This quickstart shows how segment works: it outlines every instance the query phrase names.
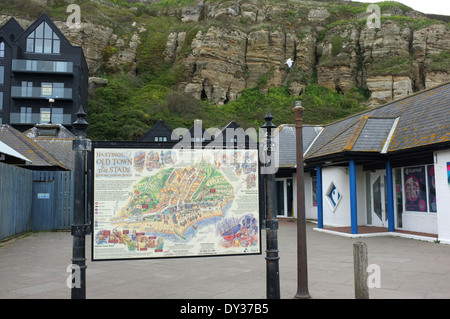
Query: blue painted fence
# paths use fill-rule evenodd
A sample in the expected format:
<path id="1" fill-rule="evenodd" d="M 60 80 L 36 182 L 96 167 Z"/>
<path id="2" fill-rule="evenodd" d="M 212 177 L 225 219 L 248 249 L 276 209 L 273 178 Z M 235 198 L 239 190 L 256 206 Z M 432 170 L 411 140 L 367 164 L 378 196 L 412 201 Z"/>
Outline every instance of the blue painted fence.
<path id="1" fill-rule="evenodd" d="M 29 231 L 31 227 L 30 217 L 32 212 L 32 196 L 33 172 L 29 170 L 6 164 L 0 163 L 0 240 L 24 232 Z"/>
<path id="2" fill-rule="evenodd" d="M 33 202 L 32 221 L 31 225 L 33 231 L 52 230 L 69 230 L 73 220 L 73 176 L 73 172 L 59 171 L 33 171 Z"/>
<path id="3" fill-rule="evenodd" d="M 69 230 L 73 220 L 73 187 L 74 177 L 73 172 L 53 171 L 33 171 L 10 165 L 0 163 L 0 240 L 28 231 Z"/>

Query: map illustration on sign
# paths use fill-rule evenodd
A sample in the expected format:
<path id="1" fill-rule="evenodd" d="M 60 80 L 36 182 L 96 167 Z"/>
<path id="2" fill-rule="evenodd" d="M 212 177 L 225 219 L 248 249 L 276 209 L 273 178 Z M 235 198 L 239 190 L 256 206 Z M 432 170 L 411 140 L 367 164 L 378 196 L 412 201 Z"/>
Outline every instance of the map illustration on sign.
<path id="1" fill-rule="evenodd" d="M 260 240 L 258 198 L 258 150 L 205 150 L 131 149 L 104 149 L 96 148 L 94 154 L 94 217 L 93 260 L 143 258 L 260 253 Z"/>

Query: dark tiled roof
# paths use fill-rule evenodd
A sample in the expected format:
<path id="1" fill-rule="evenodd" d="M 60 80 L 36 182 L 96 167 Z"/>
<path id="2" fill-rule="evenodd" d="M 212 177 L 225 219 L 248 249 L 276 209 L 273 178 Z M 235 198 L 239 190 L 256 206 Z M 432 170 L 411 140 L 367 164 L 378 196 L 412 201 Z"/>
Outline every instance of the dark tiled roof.
<path id="1" fill-rule="evenodd" d="M 9 125 L 5 124 L 0 126 L 0 141 L 4 142 L 7 145 L 14 149 L 32 162 L 32 166 L 47 167 L 51 167 L 61 169 L 68 169 L 64 165 L 57 160 L 43 148 L 31 139 L 15 129 Z"/>
<path id="2" fill-rule="evenodd" d="M 348 151 L 359 152 L 381 152 L 386 145 L 386 152 L 399 151 L 446 142 L 450 142 L 450 82 L 369 110 L 325 126 L 323 131 L 305 155 L 305 159 L 315 158 Z"/>
<path id="3" fill-rule="evenodd" d="M 279 162 L 279 167 L 294 167 L 296 164 L 296 129 L 295 125 L 280 125 L 277 129 L 275 134 L 278 134 L 278 138 Z M 322 127 L 316 126 L 303 125 L 302 129 L 303 151 L 307 150 L 308 148 L 320 132 L 322 129 Z"/>
<path id="4" fill-rule="evenodd" d="M 22 134 L 31 139 L 40 146 L 67 169 L 72 170 L 74 169 L 74 153 L 72 146 L 75 136 L 61 124 L 38 124 Z M 43 134 L 41 133 L 47 129 L 56 129 L 56 135 L 52 136 Z"/>

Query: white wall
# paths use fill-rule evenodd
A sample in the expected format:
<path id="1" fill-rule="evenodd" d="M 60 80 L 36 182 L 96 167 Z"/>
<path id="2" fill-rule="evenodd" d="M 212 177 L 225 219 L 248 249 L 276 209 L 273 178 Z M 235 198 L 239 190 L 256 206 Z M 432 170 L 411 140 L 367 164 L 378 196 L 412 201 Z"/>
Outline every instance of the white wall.
<path id="1" fill-rule="evenodd" d="M 435 181 L 436 185 L 437 207 L 437 224 L 439 240 L 442 242 L 449 243 L 450 245 L 450 185 L 447 179 L 447 162 L 450 162 L 450 150 L 443 151 L 435 152 Z"/>
<path id="2" fill-rule="evenodd" d="M 304 172 L 304 181 L 305 203 L 305 219 L 317 219 L 317 207 L 313 206 L 312 189 L 312 180 L 310 172 Z M 294 199 L 293 201 L 294 217 L 297 218 L 297 175 L 295 172 L 292 177 L 293 179 L 293 191 Z"/>
<path id="3" fill-rule="evenodd" d="M 311 178 L 311 174 L 307 171 L 304 175 L 305 181 L 305 211 L 306 219 L 312 219 L 317 220 L 317 206 L 313 206 L 313 191 L 312 184 L 313 178 Z M 315 175 L 313 179 L 316 179 Z"/>
<path id="4" fill-rule="evenodd" d="M 323 204 L 323 220 L 324 226 L 351 226 L 350 197 L 350 188 L 349 171 L 348 167 L 324 167 L 322 170 Z M 365 225 L 366 221 L 365 190 L 365 185 L 364 174 L 361 166 L 356 166 L 357 198 L 357 213 L 358 225 Z M 335 184 L 341 195 L 341 199 L 334 210 L 328 197 L 328 192 L 330 189 L 331 183 Z M 306 205 L 306 214 L 307 218 L 312 218 L 317 219 L 317 207 L 312 206 L 312 194 L 308 193 L 308 198 L 305 198 Z M 307 193 L 306 188 L 307 187 L 311 190 L 312 185 L 310 184 L 307 186 L 305 185 L 305 197 Z M 309 183 L 313 183 L 312 180 L 309 176 Z"/>

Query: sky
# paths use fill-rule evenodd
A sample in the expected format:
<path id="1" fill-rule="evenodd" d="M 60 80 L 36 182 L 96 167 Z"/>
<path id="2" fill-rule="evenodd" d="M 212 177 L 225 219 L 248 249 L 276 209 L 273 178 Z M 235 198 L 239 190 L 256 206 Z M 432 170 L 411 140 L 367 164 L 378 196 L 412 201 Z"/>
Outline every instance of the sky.
<path id="1" fill-rule="evenodd" d="M 450 0 L 396 0 L 396 1 L 404 4 L 412 8 L 417 11 L 424 13 L 435 14 L 446 15 L 450 16 Z M 354 0 L 357 2 L 370 3 L 375 3 L 383 1 L 381 0 Z"/>

